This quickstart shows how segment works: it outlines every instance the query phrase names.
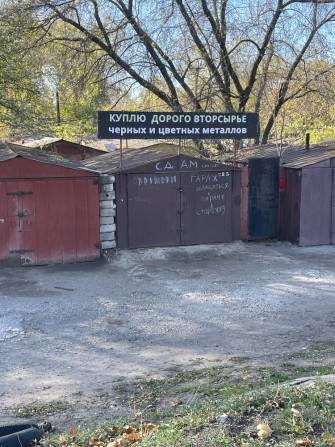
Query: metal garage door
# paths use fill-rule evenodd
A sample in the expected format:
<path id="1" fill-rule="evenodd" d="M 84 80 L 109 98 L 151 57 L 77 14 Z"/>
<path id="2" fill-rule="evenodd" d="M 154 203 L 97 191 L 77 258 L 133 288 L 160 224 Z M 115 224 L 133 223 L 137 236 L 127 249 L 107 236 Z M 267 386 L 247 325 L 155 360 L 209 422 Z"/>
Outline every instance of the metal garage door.
<path id="1" fill-rule="evenodd" d="M 239 178 L 240 172 L 228 171 L 202 171 L 198 172 L 189 172 L 162 174 L 128 174 L 128 206 L 129 248 L 144 247 L 186 245 L 226 242 L 238 239 L 240 234 L 240 219 L 239 212 L 240 208 L 239 191 L 234 199 L 234 180 L 239 187 Z"/>
<path id="2" fill-rule="evenodd" d="M 36 263 L 36 239 L 35 216 L 35 212 L 33 192 L 33 187 L 31 182 L 8 182 L 3 184 L 2 202 L 4 207 L 7 203 L 7 217 L 5 209 L 0 211 L 4 221 L 4 233 L 7 233 L 7 237 L 3 237 L 5 241 L 7 238 L 7 249 L 10 260 L 14 263 L 21 263 L 21 259 L 29 259 L 29 263 Z"/>
<path id="3" fill-rule="evenodd" d="M 12 263 L 25 265 L 53 263 L 69 261 L 78 261 L 98 259 L 101 251 L 96 247 L 99 240 L 99 219 L 98 186 L 93 184 L 92 180 L 72 179 L 49 179 L 45 180 L 0 182 L 0 259 L 8 260 Z"/>
<path id="4" fill-rule="evenodd" d="M 128 181 L 129 248 L 139 247 L 171 246 L 180 244 L 180 175 L 176 174 L 129 174 Z"/>
<path id="5" fill-rule="evenodd" d="M 303 168 L 301 180 L 301 194 L 300 217 L 300 226 L 299 245 L 303 246 L 316 245 L 326 245 L 334 243 L 334 209 L 333 205 L 334 183 L 334 168 L 314 168 Z"/>
<path id="6" fill-rule="evenodd" d="M 234 240 L 233 231 L 234 225 L 239 227 L 239 221 L 233 221 L 232 208 L 232 171 L 222 172 L 223 171 L 212 172 L 184 173 L 181 174 L 182 195 L 181 244 L 186 245 L 226 242 Z"/>

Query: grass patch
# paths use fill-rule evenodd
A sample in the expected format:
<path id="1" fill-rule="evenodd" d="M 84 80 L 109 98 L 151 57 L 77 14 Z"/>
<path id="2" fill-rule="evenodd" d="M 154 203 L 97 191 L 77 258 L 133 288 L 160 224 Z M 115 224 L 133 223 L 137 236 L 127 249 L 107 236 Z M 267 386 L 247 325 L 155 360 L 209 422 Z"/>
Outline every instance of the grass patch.
<path id="1" fill-rule="evenodd" d="M 324 341 L 320 341 L 312 345 L 311 350 L 312 353 L 320 353 L 318 352 L 325 353 L 331 353 L 335 352 L 335 341 L 333 340 L 322 340 Z"/>
<path id="2" fill-rule="evenodd" d="M 65 411 L 69 409 L 69 405 L 65 402 L 61 401 L 52 401 L 50 402 L 35 402 L 22 406 L 16 410 L 16 416 L 18 417 L 27 418 L 31 417 L 38 418 L 44 418 L 54 413 L 61 412 Z"/>
<path id="3" fill-rule="evenodd" d="M 121 400 L 133 409 L 133 415 L 125 421 L 113 421 L 85 430 L 72 429 L 59 437 L 53 436 L 48 441 L 49 447 L 125 447 L 129 446 L 154 447 L 289 447 L 300 445 L 326 447 L 335 446 L 335 384 L 316 380 L 313 386 L 289 386 L 283 382 L 297 378 L 302 369 L 293 363 L 286 362 L 281 368 L 257 368 L 257 378 L 243 380 L 243 374 L 248 377 L 245 373 L 219 366 L 198 370 L 171 370 L 166 378 L 157 379 L 149 378 L 125 385 L 120 384 L 115 388 Z M 305 371 L 303 375 L 317 375 L 317 369 Z M 268 432 L 260 430 L 259 426 L 269 428 Z"/>
<path id="4" fill-rule="evenodd" d="M 107 423 L 85 431 L 72 430 L 58 438 L 54 437 L 49 440 L 49 447 L 77 446 L 82 447 L 105 447 L 133 446 L 150 447 L 257 447 L 273 446 L 289 447 L 300 445 L 309 445 L 323 447 L 335 446 L 335 384 L 317 382 L 311 387 L 276 385 L 261 381 L 256 383 L 242 386 L 235 384 L 226 385 L 217 396 L 204 399 L 196 403 L 173 408 L 169 412 L 139 413 L 126 423 Z M 269 428 L 268 436 L 263 437 L 259 429 L 259 423 Z M 220 423 L 220 415 L 226 415 L 224 422 Z"/>
<path id="5" fill-rule="evenodd" d="M 287 361 L 298 359 L 306 359 L 313 360 L 328 358 L 332 355 L 335 355 L 335 340 L 324 340 L 314 343 L 309 349 L 305 349 L 301 351 L 291 353 L 286 355 Z"/>
<path id="6" fill-rule="evenodd" d="M 299 364 L 299 365 L 289 362 L 282 363 L 282 374 L 286 374 L 288 378 L 294 377 L 311 376 L 326 375 L 331 374 L 335 374 L 335 370 L 333 366 L 320 365 L 310 364 L 303 365 Z"/>

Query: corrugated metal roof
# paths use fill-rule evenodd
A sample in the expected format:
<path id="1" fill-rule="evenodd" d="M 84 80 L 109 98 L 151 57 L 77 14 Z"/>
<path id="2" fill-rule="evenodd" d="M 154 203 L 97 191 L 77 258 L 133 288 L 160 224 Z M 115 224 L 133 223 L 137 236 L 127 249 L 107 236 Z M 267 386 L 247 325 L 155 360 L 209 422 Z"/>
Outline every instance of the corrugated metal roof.
<path id="1" fill-rule="evenodd" d="M 297 152 L 291 151 L 284 153 L 281 159 L 281 165 L 287 167 L 297 169 L 315 164 L 335 157 L 335 144 L 328 146 L 311 146 L 311 148 L 307 150 L 303 148 Z"/>
<path id="2" fill-rule="evenodd" d="M 124 150 L 132 149 L 136 149 L 151 148 L 151 150 L 155 150 L 154 148 L 158 146 L 164 147 L 163 151 L 172 152 L 176 151 L 179 146 L 178 140 L 159 140 L 127 139 L 123 139 L 122 142 Z M 118 149 L 120 147 L 121 141 L 120 139 L 97 139 L 97 137 L 92 135 L 91 137 L 82 141 L 81 140 L 81 144 L 87 146 L 108 151 L 110 151 L 106 147 L 111 143 L 115 145 Z M 157 148 L 161 151 L 163 149 Z"/>
<path id="3" fill-rule="evenodd" d="M 16 144 L 21 145 L 27 147 L 38 149 L 39 148 L 41 149 L 48 148 L 59 143 L 65 143 L 76 147 L 78 150 L 83 149 L 87 149 L 93 151 L 99 151 L 106 154 L 107 150 L 103 148 L 99 148 L 92 146 L 86 145 L 79 143 L 60 138 L 44 137 L 40 139 L 30 139 L 20 140 L 12 142 L 12 144 Z"/>
<path id="4" fill-rule="evenodd" d="M 58 142 L 63 140 L 61 138 L 49 137 L 45 137 L 37 139 L 30 137 L 28 138 L 27 138 L 15 141 L 12 141 L 12 144 L 22 145 L 26 147 L 35 148 L 40 148 L 53 143 Z"/>
<path id="5" fill-rule="evenodd" d="M 98 172 L 91 168 L 84 166 L 78 161 L 69 160 L 61 155 L 49 152 L 44 151 L 40 149 L 34 149 L 12 143 L 0 142 L 0 162 L 19 157 L 36 161 L 44 163 L 52 164 L 64 167 L 73 169 L 90 171 L 94 172 Z"/>
<path id="6" fill-rule="evenodd" d="M 280 158 L 281 165 L 287 167 L 297 169 L 315 164 L 331 158 L 335 158 L 335 141 L 327 141 L 327 142 L 311 145 L 309 149 L 304 146 L 293 146 L 285 148 Z M 279 156 L 279 152 L 276 145 L 267 145 L 263 146 L 260 146 L 239 152 L 236 158 L 236 162 L 241 163 L 248 163 L 249 158 L 270 158 Z M 233 162 L 234 158 L 233 154 L 225 159 L 225 162 Z"/>
<path id="7" fill-rule="evenodd" d="M 10 148 L 7 143 L 1 142 L 0 143 L 0 162 L 3 161 L 5 161 L 16 157 L 17 156 Z"/>
<path id="8" fill-rule="evenodd" d="M 128 149 L 123 151 L 122 156 L 122 170 L 124 171 L 130 169 L 136 168 L 145 164 L 169 158 L 176 155 L 167 153 L 154 151 L 143 148 L 141 149 Z M 87 159 L 82 161 L 82 164 L 89 168 L 96 170 L 102 173 L 113 173 L 120 172 L 121 162 L 120 151 L 116 151 L 110 153 Z"/>

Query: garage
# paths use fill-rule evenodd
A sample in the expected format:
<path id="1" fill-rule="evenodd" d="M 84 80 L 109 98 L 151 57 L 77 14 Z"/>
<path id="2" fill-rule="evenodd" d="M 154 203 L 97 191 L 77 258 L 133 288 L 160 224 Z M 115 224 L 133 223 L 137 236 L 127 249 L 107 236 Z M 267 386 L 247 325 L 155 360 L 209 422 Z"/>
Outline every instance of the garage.
<path id="1" fill-rule="evenodd" d="M 241 217 L 242 237 L 248 239 L 259 237 L 277 237 L 281 240 L 304 246 L 324 245 L 335 244 L 335 141 L 327 141 L 313 145 L 286 147 L 279 157 L 278 149 L 275 145 L 263 146 L 246 151 L 236 160 L 242 168 L 242 213 Z"/>
<path id="2" fill-rule="evenodd" d="M 100 256 L 99 241 L 99 190 L 98 184 L 99 174 L 73 161 L 66 160 L 61 156 L 12 144 L 0 143 L 0 260 L 11 264 L 22 265 L 30 265 L 98 260 Z"/>
<path id="3" fill-rule="evenodd" d="M 240 170 L 234 167 L 185 155 L 175 155 L 141 149 L 124 151 L 121 158 L 120 153 L 105 154 L 95 159 L 86 160 L 85 165 L 101 171 L 101 173 L 115 174 L 116 228 L 117 248 L 125 248 L 189 245 L 229 242 L 240 238 Z"/>
<path id="4" fill-rule="evenodd" d="M 304 158 L 300 157 L 286 161 L 282 168 L 282 181 L 284 194 L 281 205 L 283 211 L 280 216 L 281 238 L 302 246 L 324 245 L 335 244 L 335 146 L 328 148 L 315 149 Z"/>

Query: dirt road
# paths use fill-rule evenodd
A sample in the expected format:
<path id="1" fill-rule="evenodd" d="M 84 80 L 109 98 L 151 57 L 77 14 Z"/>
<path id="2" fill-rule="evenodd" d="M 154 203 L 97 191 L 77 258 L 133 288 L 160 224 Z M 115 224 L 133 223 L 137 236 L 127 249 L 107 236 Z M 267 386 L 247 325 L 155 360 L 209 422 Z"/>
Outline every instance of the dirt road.
<path id="1" fill-rule="evenodd" d="M 291 356 L 313 351 L 321 343 L 335 344 L 335 246 L 301 248 L 284 243 L 236 243 L 218 245 L 119 251 L 106 261 L 60 266 L 20 268 L 1 268 L 0 273 L 0 394 L 1 398 L 0 423 L 11 422 L 30 405 L 44 404 L 55 410 L 54 420 L 64 418 L 63 425 L 72 425 L 85 416 L 95 418 L 111 417 L 124 411 L 113 398 L 113 385 L 140 377 L 164 375 L 169 368 L 176 366 L 185 368 L 200 367 L 216 362 L 224 364 L 238 357 L 247 358 L 255 364 L 279 364 Z M 334 362 L 333 353 L 325 362 Z"/>

